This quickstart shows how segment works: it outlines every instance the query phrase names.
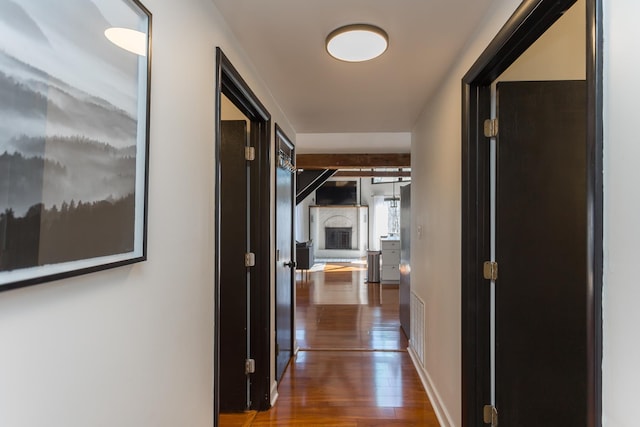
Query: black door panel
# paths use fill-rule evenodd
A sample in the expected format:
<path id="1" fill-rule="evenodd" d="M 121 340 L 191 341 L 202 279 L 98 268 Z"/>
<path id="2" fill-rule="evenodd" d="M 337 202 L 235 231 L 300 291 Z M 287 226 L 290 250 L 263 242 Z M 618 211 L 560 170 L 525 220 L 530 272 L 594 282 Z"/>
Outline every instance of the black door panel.
<path id="1" fill-rule="evenodd" d="M 247 356 L 247 314 L 248 310 L 247 279 L 247 269 L 244 263 L 244 256 L 247 249 L 247 176 L 244 149 L 247 138 L 247 123 L 243 121 L 221 121 L 220 202 L 220 219 L 222 226 L 220 232 L 220 364 L 220 412 L 243 411 L 247 409 L 247 377 L 245 373 L 245 360 Z"/>
<path id="2" fill-rule="evenodd" d="M 586 306 L 587 302 L 586 133 L 586 83 L 582 81 L 552 81 L 548 82 L 504 82 L 498 84 L 499 133 L 497 151 L 496 259 L 500 265 L 496 285 L 496 395 L 500 426 L 586 426 L 587 355 Z"/>
<path id="3" fill-rule="evenodd" d="M 276 264 L 275 270 L 276 278 L 276 341 L 277 345 L 276 360 L 276 380 L 280 380 L 293 353 L 293 346 L 294 338 L 293 325 L 295 269 L 294 260 L 295 256 L 293 230 L 295 199 L 295 184 L 294 173 L 290 167 L 295 161 L 295 153 L 293 144 L 282 135 L 281 131 L 277 127 L 276 138 L 277 157 L 276 170 Z"/>

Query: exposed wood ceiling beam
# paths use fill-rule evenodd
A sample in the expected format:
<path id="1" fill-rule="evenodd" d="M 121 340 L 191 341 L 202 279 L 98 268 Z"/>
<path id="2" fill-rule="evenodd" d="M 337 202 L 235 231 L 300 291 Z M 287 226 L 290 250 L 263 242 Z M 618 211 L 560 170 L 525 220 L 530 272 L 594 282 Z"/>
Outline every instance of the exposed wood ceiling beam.
<path id="1" fill-rule="evenodd" d="M 359 153 L 357 154 L 298 154 L 296 157 L 296 167 L 300 169 L 348 169 L 371 168 L 394 167 L 411 167 L 410 153 L 393 153 L 363 154 Z"/>
<path id="2" fill-rule="evenodd" d="M 411 172 L 407 171 L 397 172 L 389 171 L 361 170 L 340 170 L 333 175 L 335 177 L 411 177 Z"/>

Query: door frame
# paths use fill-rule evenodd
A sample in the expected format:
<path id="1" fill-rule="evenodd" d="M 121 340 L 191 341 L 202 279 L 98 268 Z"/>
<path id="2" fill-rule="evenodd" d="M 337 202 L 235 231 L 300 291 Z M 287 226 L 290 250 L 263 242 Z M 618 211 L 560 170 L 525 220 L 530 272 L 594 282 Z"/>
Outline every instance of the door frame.
<path id="1" fill-rule="evenodd" d="M 291 300 L 291 336 L 289 337 L 291 344 L 291 358 L 295 353 L 296 345 L 295 334 L 296 336 L 295 322 L 296 300 L 296 269 L 295 265 L 290 270 L 291 290 L 290 288 Z M 292 174 L 292 191 L 290 196 L 292 205 L 291 210 L 291 217 L 292 219 L 290 227 L 291 237 L 291 245 L 290 252 L 292 261 L 297 263 L 295 240 L 296 185 L 296 177 L 295 170 Z M 295 145 L 276 122 L 275 127 L 274 162 L 278 162 L 280 140 L 290 147 L 292 155 L 292 167 L 296 167 L 295 155 L 296 151 Z M 274 205 L 274 236 L 278 234 L 277 202 Z M 279 165 L 276 164 L 274 170 L 274 180 L 277 181 L 277 172 Z M 276 317 L 276 345 L 278 340 L 277 315 Z M 277 251 L 276 242 L 274 238 L 274 253 Z M 276 279 L 276 300 L 275 302 L 277 306 L 277 276 Z M 278 360 L 277 353 L 275 357 L 276 363 L 276 372 Z M 275 197 L 277 201 L 277 182 L 275 186 L 276 190 Z M 286 366 L 283 372 L 286 372 Z"/>
<path id="2" fill-rule="evenodd" d="M 482 419 L 482 406 L 490 403 L 489 288 L 481 275 L 483 262 L 490 259 L 490 226 L 489 147 L 483 135 L 483 121 L 490 117 L 491 83 L 504 71 L 573 4 L 576 0 L 524 0 L 493 40 L 472 66 L 462 80 L 462 229 L 461 278 L 462 412 L 463 427 L 485 426 Z M 602 283 L 603 261 L 603 163 L 602 101 L 603 97 L 602 78 L 602 0 L 586 0 L 586 35 L 587 131 L 587 257 L 587 332 L 588 354 L 587 367 L 588 387 L 587 418 L 589 427 L 602 426 L 602 394 L 601 375 L 602 353 Z"/>
<path id="3" fill-rule="evenodd" d="M 253 214 L 250 219 L 250 238 L 255 256 L 255 266 L 251 267 L 253 272 L 250 301 L 251 307 L 250 323 L 251 333 L 250 341 L 252 357 L 255 361 L 255 373 L 251 375 L 251 409 L 265 410 L 270 407 L 270 364 L 271 290 L 271 243 L 270 228 L 272 216 L 270 207 L 271 185 L 271 153 L 270 146 L 271 116 L 219 47 L 216 47 L 215 103 L 215 188 L 214 291 L 214 416 L 214 426 L 218 426 L 220 387 L 219 383 L 220 361 L 219 353 L 220 343 L 220 253 L 221 249 L 220 232 L 221 228 L 220 215 L 221 172 L 220 161 L 221 135 L 221 94 L 225 94 L 251 122 L 250 137 L 251 146 L 255 148 L 255 159 L 250 172 L 251 184 L 250 200 Z"/>

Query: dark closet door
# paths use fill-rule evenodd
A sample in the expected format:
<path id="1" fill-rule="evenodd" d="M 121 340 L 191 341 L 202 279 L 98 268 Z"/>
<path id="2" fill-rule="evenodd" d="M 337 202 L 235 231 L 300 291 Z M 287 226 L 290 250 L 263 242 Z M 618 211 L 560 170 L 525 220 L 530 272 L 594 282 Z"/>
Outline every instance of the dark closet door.
<path id="1" fill-rule="evenodd" d="M 411 318 L 410 307 L 411 299 L 410 276 L 410 255 L 411 233 L 411 185 L 409 184 L 404 186 L 400 187 L 400 240 L 401 244 L 400 259 L 400 273 L 399 296 L 399 314 L 401 327 L 408 339 L 410 336 L 410 322 Z"/>
<path id="2" fill-rule="evenodd" d="M 247 121 L 221 121 L 220 176 L 220 220 L 222 224 L 220 234 L 220 362 L 220 412 L 235 412 L 247 410 L 249 400 L 248 394 L 249 388 L 248 376 L 245 372 L 245 361 L 248 357 L 248 345 L 249 281 L 250 277 L 244 263 L 248 245 L 247 227 L 248 193 L 247 163 L 244 148 L 248 141 L 247 132 Z"/>
<path id="3" fill-rule="evenodd" d="M 276 281 L 276 379 L 280 380 L 293 353 L 293 340 L 294 280 L 295 268 L 294 257 L 293 216 L 294 210 L 295 184 L 293 166 L 295 159 L 294 146 L 288 141 L 277 135 L 277 146 L 278 150 L 276 172 L 276 265 L 275 269 Z"/>
<path id="4" fill-rule="evenodd" d="M 584 81 L 551 81 L 547 82 L 504 82 L 497 85 L 499 125 L 497 156 L 496 255 L 499 267 L 496 285 L 496 402 L 500 426 L 586 426 L 587 379 L 586 324 L 587 284 L 586 151 L 586 85 Z"/>

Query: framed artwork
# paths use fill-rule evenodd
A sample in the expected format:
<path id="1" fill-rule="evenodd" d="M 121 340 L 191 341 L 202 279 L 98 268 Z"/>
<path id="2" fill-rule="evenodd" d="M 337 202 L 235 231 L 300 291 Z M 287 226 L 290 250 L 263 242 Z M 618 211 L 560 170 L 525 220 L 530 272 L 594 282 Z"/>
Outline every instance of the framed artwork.
<path id="1" fill-rule="evenodd" d="M 146 260 L 146 211 L 148 167 L 151 13 L 137 0 L 65 0 L 61 2 L 46 0 L 1 0 L 0 5 L 0 291 Z"/>

